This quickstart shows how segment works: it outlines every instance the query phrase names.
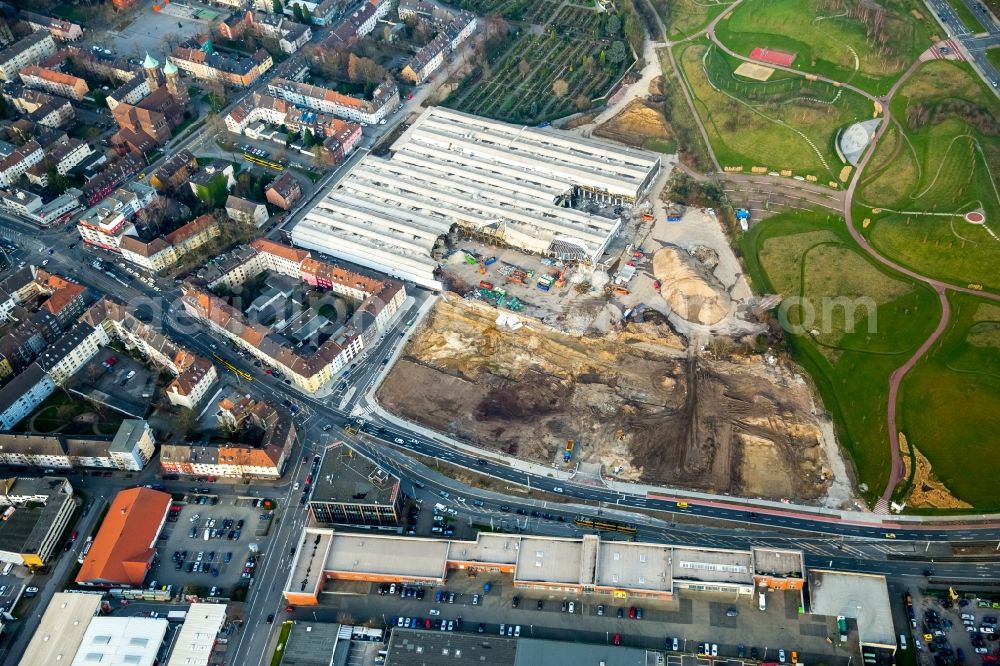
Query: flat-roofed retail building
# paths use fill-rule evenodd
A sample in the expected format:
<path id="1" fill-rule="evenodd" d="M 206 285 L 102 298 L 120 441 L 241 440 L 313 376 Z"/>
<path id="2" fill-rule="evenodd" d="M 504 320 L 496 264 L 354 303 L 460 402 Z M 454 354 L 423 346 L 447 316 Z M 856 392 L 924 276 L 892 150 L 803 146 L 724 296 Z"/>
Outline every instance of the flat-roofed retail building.
<path id="1" fill-rule="evenodd" d="M 614 206 L 629 207 L 642 198 L 662 169 L 659 155 L 547 129 L 528 128 L 431 106 L 391 145 L 391 159 L 367 155 L 324 198 L 320 199 L 292 230 L 292 243 L 429 287 L 438 288 L 436 252 L 441 248 L 440 240 L 455 227 L 534 254 L 590 264 L 598 263 L 623 223 Z M 588 213 L 579 203 L 595 202 L 607 208 Z"/>
<path id="2" fill-rule="evenodd" d="M 672 599 L 676 589 L 696 589 L 752 595 L 759 580 L 753 569 L 754 552 L 733 550 L 676 548 L 671 545 L 602 540 L 594 534 L 577 539 L 481 533 L 475 541 L 453 541 L 400 536 L 364 535 L 341 533 L 328 529 L 308 527 L 303 531 L 284 592 L 289 604 L 316 605 L 326 580 L 352 580 L 440 584 L 446 581 L 451 571 L 511 574 L 515 588 L 607 595 L 622 598 Z M 789 572 L 799 580 L 785 588 L 801 588 L 801 573 Z M 779 580 L 781 576 L 769 571 L 766 578 Z M 795 551 L 784 551 L 786 557 L 792 557 Z M 802 572 L 800 552 L 797 572 Z"/>

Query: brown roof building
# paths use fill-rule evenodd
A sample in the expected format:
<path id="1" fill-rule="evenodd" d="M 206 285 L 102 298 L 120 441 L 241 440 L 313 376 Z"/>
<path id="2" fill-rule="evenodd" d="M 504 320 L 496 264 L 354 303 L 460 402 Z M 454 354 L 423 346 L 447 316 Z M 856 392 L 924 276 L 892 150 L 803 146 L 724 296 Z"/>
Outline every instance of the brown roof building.
<path id="1" fill-rule="evenodd" d="M 116 495 L 106 515 L 75 580 L 78 584 L 94 586 L 124 586 L 137 587 L 142 585 L 156 552 L 155 543 L 164 524 L 171 501 L 170 494 L 146 488 L 133 488 L 121 491 Z"/>
<path id="2" fill-rule="evenodd" d="M 268 202 L 284 210 L 288 210 L 298 202 L 302 196 L 302 190 L 298 180 L 287 171 L 286 171 L 278 178 L 266 189 L 265 196 Z"/>

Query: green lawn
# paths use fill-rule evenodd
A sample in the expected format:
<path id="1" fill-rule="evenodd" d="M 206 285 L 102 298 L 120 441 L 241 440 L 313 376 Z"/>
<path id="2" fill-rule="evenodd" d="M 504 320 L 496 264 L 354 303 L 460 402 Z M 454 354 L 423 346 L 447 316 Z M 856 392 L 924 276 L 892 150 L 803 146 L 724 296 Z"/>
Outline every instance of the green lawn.
<path id="1" fill-rule="evenodd" d="M 1000 305 L 970 295 L 950 293 L 949 298 L 952 310 L 949 326 L 939 341 L 905 378 L 900 391 L 900 426 L 910 442 L 927 457 L 935 474 L 953 495 L 983 511 L 1000 510 L 1000 486 L 995 481 L 1000 473 L 1000 463 L 996 455 L 997 434 L 1000 430 Z"/>
<path id="2" fill-rule="evenodd" d="M 666 27 L 670 40 L 677 40 L 696 33 L 705 28 L 707 24 L 730 6 L 731 2 L 716 0 L 651 0 L 652 4 Z"/>
<path id="3" fill-rule="evenodd" d="M 1000 143 L 1000 108 L 993 97 L 965 63 L 935 61 L 922 66 L 897 94 L 892 107 L 893 114 L 904 125 L 904 133 L 894 127 L 880 144 L 856 201 L 868 207 L 859 211 L 858 219 L 871 218 L 872 223 L 864 232 L 880 252 L 920 272 L 959 284 L 980 284 L 987 289 L 1000 292 Z M 981 208 L 986 214 L 988 228 L 963 222 L 962 213 Z M 901 212 L 872 213 L 871 207 Z"/>
<path id="4" fill-rule="evenodd" d="M 967 6 L 963 0 L 947 0 L 954 10 L 957 16 L 962 23 L 970 32 L 975 34 L 986 31 L 978 18 Z"/>
<path id="5" fill-rule="evenodd" d="M 276 647 L 271 660 L 271 666 L 279 666 L 281 662 L 284 653 L 284 649 L 287 643 L 293 624 L 290 620 L 283 623 L 279 633 Z"/>
<path id="6" fill-rule="evenodd" d="M 867 100 L 844 89 L 818 82 L 811 82 L 798 75 L 778 73 L 767 82 L 750 81 L 732 73 L 739 63 L 703 39 L 675 47 L 675 57 L 696 100 L 696 105 L 722 167 L 741 166 L 748 173 L 755 165 L 773 171 L 789 170 L 797 175 L 814 176 L 822 183 L 837 179 L 842 166 L 834 146 L 837 131 L 856 121 L 872 117 L 873 109 Z"/>
<path id="7" fill-rule="evenodd" d="M 824 212 L 784 213 L 757 224 L 739 241 L 755 291 L 780 293 L 786 301 L 777 314 L 788 323 L 786 337 L 795 358 L 809 371 L 838 427 L 839 440 L 853 458 L 860 482 L 868 486 L 866 498 L 873 502 L 888 481 L 890 461 L 886 423 L 888 376 L 905 361 L 935 327 L 940 313 L 937 299 L 931 290 L 889 272 L 869 260 L 849 237 L 842 218 Z M 852 319 L 845 314 L 854 306 Z"/>
<path id="8" fill-rule="evenodd" d="M 994 47 L 996 48 L 989 49 L 986 53 L 987 58 L 994 67 L 1000 70 L 1000 47 Z"/>
<path id="9" fill-rule="evenodd" d="M 841 82 L 849 82 L 873 93 L 884 93 L 915 57 L 930 45 L 933 26 L 923 15 L 918 19 L 913 11 L 925 12 L 923 5 L 915 0 L 890 0 L 878 4 L 883 9 L 880 21 L 876 21 L 872 12 L 856 0 L 840 3 L 836 7 L 822 0 L 749 0 L 733 10 L 730 17 L 719 22 L 716 33 L 719 39 L 736 52 L 747 55 L 756 47 L 774 48 L 796 53 L 794 67 L 803 71 L 822 75 Z M 872 48 L 873 43 L 885 44 L 879 48 Z"/>

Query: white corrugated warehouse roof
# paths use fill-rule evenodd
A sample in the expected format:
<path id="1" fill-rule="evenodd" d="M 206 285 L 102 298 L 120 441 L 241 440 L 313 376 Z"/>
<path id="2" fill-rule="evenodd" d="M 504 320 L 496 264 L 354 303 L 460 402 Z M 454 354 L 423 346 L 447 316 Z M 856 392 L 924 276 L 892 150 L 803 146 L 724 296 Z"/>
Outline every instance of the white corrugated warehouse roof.
<path id="1" fill-rule="evenodd" d="M 168 620 L 140 617 L 95 617 L 91 621 L 71 666 L 85 666 L 89 664 L 106 664 L 110 666 L 128 665 L 133 666 L 153 666 L 167 630 Z"/>
<path id="2" fill-rule="evenodd" d="M 178 634 L 175 645 L 166 666 L 204 666 L 208 664 L 216 639 L 226 620 L 227 605 L 223 604 L 193 603 L 189 608 L 184 622 Z"/>
<path id="3" fill-rule="evenodd" d="M 436 241 L 455 224 L 471 228 L 499 228 L 508 243 L 531 252 L 564 254 L 597 262 L 620 227 L 619 220 L 560 206 L 558 200 L 580 187 L 611 202 L 612 197 L 631 202 L 641 196 L 658 172 L 661 163 L 657 155 L 559 133 L 515 126 L 433 106 L 393 143 L 391 160 L 367 155 L 291 231 L 294 243 L 431 287 L 440 287 L 433 275 L 437 263 L 430 257 Z"/>

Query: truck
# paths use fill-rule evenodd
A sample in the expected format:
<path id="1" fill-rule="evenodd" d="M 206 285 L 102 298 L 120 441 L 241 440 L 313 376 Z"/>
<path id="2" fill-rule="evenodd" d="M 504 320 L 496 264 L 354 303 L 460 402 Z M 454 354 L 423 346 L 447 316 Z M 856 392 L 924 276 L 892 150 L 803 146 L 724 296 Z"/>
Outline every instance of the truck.
<path id="1" fill-rule="evenodd" d="M 566 445 L 564 452 L 564 462 L 568 462 L 571 460 L 573 449 L 575 444 L 573 439 L 568 439 Z"/>
<path id="2" fill-rule="evenodd" d="M 837 622 L 840 635 L 840 642 L 845 643 L 848 637 L 848 626 L 846 621 L 846 617 L 841 615 L 837 617 Z"/>
<path id="3" fill-rule="evenodd" d="M 168 611 L 166 618 L 168 622 L 184 622 L 186 618 L 186 611 L 174 610 L 176 611 Z"/>

